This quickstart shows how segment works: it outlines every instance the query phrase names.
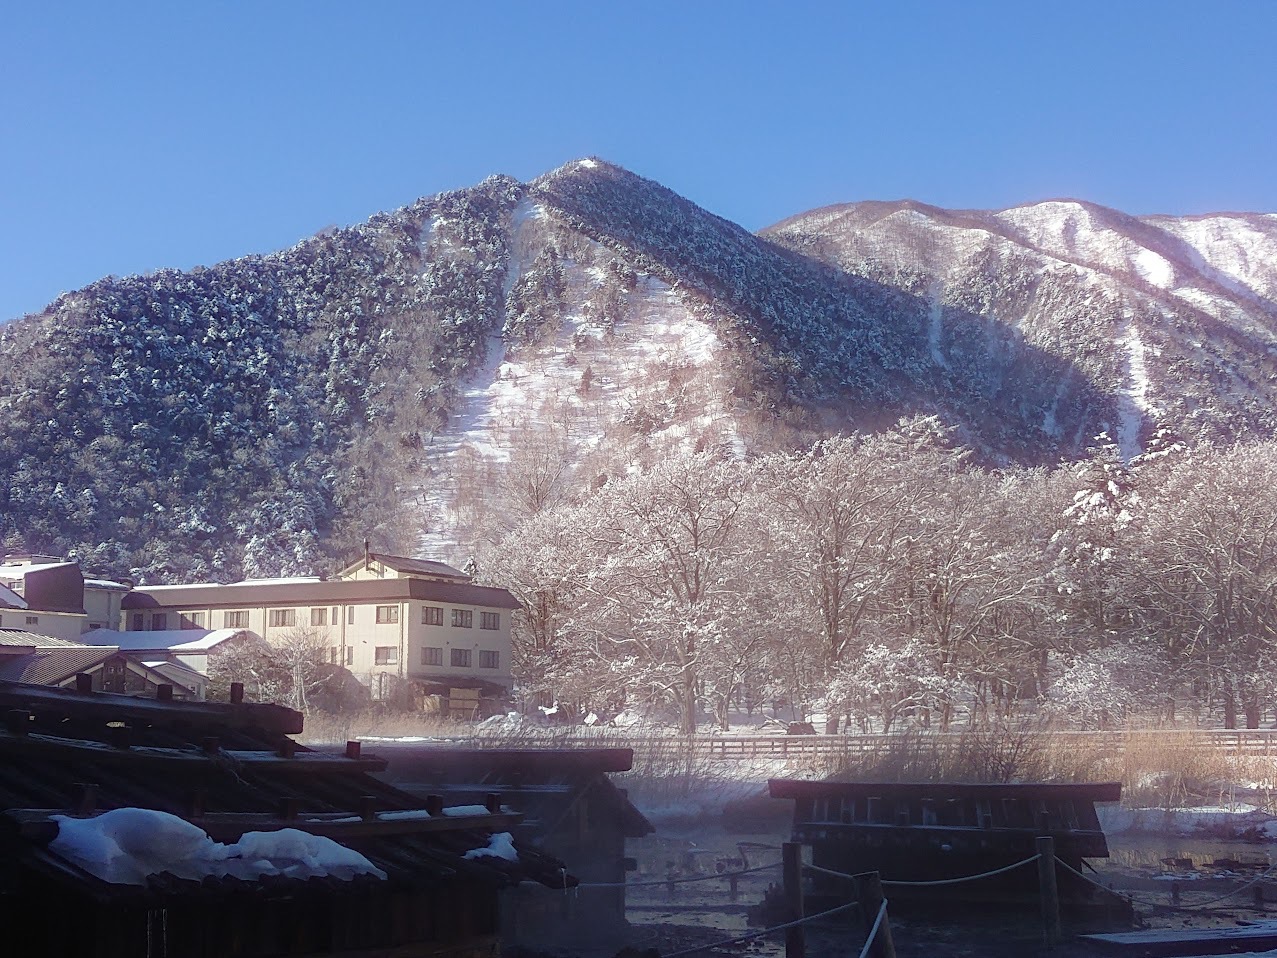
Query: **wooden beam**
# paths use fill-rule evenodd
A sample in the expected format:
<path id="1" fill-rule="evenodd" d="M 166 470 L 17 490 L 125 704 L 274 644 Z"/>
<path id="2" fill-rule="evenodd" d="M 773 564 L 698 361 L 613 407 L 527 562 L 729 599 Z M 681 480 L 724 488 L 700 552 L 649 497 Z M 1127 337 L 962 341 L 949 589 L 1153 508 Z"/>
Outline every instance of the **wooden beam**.
<path id="1" fill-rule="evenodd" d="M 39 717 L 54 715 L 87 721 L 120 721 L 161 726 L 180 724 L 192 727 L 203 725 L 243 729 L 258 729 L 275 734 L 299 734 L 303 728 L 303 714 L 276 704 L 244 703 L 238 704 L 192 701 L 161 701 L 114 693 L 88 692 L 11 682 L 0 682 L 0 710 L 25 709 Z"/>
<path id="2" fill-rule="evenodd" d="M 322 813 L 300 812 L 295 819 L 269 813 L 210 813 L 184 819 L 205 830 L 215 841 L 234 842 L 247 832 L 294 828 L 341 842 L 363 838 L 383 838 L 458 831 L 508 831 L 524 818 L 518 813 L 487 814 L 422 818 L 380 818 L 363 821 L 356 812 Z M 39 844 L 45 844 L 56 835 L 56 824 L 50 820 L 56 815 L 79 817 L 67 809 L 9 809 L 1 814 L 17 823 L 21 834 Z"/>
<path id="3" fill-rule="evenodd" d="M 202 748 L 175 748 L 121 745 L 33 733 L 23 734 L 0 730 L 0 754 L 53 756 L 59 755 L 73 760 L 77 759 L 131 764 L 148 763 L 209 764 L 214 756 L 223 756 L 243 766 L 287 774 L 340 773 L 370 773 L 384 771 L 387 762 L 371 754 L 355 759 L 326 752 L 295 752 L 291 758 L 285 758 L 275 751 L 253 750 L 216 750 L 210 752 Z"/>

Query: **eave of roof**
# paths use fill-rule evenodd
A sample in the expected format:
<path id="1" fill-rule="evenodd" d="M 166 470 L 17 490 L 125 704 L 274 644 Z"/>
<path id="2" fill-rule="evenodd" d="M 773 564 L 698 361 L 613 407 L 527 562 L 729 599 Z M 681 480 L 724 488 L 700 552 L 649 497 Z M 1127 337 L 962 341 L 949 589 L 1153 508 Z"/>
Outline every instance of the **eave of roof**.
<path id="1" fill-rule="evenodd" d="M 517 609 L 521 605 L 506 589 L 416 578 L 395 578 L 391 579 L 332 580 L 310 583 L 265 584 L 243 583 L 224 585 L 197 585 L 150 590 L 144 587 L 135 589 L 122 599 L 123 609 L 243 608 L 247 607 L 325 605 L 334 603 L 413 599 L 494 608 Z"/>

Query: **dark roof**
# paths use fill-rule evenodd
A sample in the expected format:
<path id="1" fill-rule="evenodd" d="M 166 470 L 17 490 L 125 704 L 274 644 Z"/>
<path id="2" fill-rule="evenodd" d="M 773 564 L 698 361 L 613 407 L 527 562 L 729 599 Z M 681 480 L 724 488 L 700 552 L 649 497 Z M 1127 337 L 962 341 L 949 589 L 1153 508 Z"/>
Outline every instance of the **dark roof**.
<path id="1" fill-rule="evenodd" d="M 498 886 L 532 878 L 559 888 L 576 880 L 563 875 L 561 862 L 522 846 L 517 862 L 490 856 L 466 859 L 465 852 L 486 845 L 490 832 L 511 830 L 520 816 L 503 811 L 405 818 L 378 814 L 422 809 L 422 800 L 373 777 L 386 763 L 372 755 L 319 753 L 297 745 L 284 733 L 300 731 L 301 714 L 276 705 L 159 701 L 105 693 L 90 693 L 0 682 L 0 818 L 8 822 L 0 832 L 0 857 L 80 883 L 91 895 L 107 898 L 139 895 L 136 888 L 108 885 L 58 859 L 45 846 L 56 834 L 55 814 L 86 814 L 117 807 L 149 808 L 174 814 L 201 827 L 217 841 L 232 842 L 246 832 L 294 828 L 329 837 L 365 855 L 388 874 L 391 885 L 431 886 L 459 875 Z M 244 883 L 232 881 L 185 882 L 160 875 L 144 893 L 216 894 Z"/>
<path id="2" fill-rule="evenodd" d="M 358 580 L 330 580 L 317 582 L 254 583 L 221 585 L 198 585 L 135 589 L 122 599 L 122 609 L 163 608 L 238 608 L 254 606 L 320 605 L 340 602 L 412 599 L 445 603 L 512 609 L 521 607 L 513 595 L 504 589 L 412 578 Z"/>
<path id="3" fill-rule="evenodd" d="M 82 647 L 85 643 L 78 643 L 21 629 L 0 628 L 0 646 L 8 646 L 42 648 L 59 648 Z"/>
<path id="4" fill-rule="evenodd" d="M 469 581 L 470 577 L 463 572 L 440 561 L 391 555 L 379 553 L 370 553 L 369 558 L 401 573 L 441 576 Z M 352 568 L 362 564 L 362 559 L 346 568 Z"/>
<path id="5" fill-rule="evenodd" d="M 565 817 L 577 799 L 588 791 L 607 808 L 625 837 L 643 837 L 655 830 L 649 821 L 609 779 L 607 773 L 629 771 L 633 762 L 632 748 L 509 749 L 439 746 L 424 743 L 377 743 L 378 754 L 388 761 L 387 769 L 380 777 L 412 793 L 438 792 L 463 803 L 479 800 L 484 793 L 499 789 L 508 805 L 529 816 L 524 831 L 541 839 Z"/>
<path id="6" fill-rule="evenodd" d="M 25 654 L 0 656 L 0 681 L 28 683 L 39 685 L 55 685 L 67 680 L 78 673 L 92 670 L 117 652 L 116 648 L 102 647 L 72 647 L 40 649 Z"/>
<path id="7" fill-rule="evenodd" d="M 946 799 L 990 799 L 1013 798 L 1071 799 L 1090 802 L 1120 800 L 1121 783 L 958 783 L 938 782 L 916 783 L 815 781 L 772 779 L 768 783 L 770 795 L 775 798 L 799 799 L 818 796 L 915 798 Z"/>

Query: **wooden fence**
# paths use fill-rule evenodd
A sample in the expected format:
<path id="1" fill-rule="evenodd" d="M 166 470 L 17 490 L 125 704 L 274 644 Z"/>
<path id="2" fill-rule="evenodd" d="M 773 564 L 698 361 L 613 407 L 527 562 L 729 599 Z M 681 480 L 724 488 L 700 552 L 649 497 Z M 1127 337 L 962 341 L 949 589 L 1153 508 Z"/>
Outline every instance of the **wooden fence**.
<path id="1" fill-rule="evenodd" d="M 503 736 L 476 736 L 471 743 L 480 747 L 542 746 L 567 747 L 631 747 L 643 755 L 673 758 L 692 756 L 731 760 L 823 758 L 922 750 L 946 752 L 972 748 L 1013 748 L 1017 745 L 1072 748 L 1092 754 L 1122 754 L 1128 747 L 1177 749 L 1210 748 L 1226 754 L 1277 757 L 1277 729 L 1255 730 L 1158 730 L 1119 732 L 1073 731 L 1043 732 L 1012 732 L 1000 737 L 993 733 L 952 732 L 827 735 L 700 735 L 691 737 L 651 735 L 632 736 L 613 730 L 595 732 L 561 731 L 544 736 L 520 736 L 516 743 Z"/>

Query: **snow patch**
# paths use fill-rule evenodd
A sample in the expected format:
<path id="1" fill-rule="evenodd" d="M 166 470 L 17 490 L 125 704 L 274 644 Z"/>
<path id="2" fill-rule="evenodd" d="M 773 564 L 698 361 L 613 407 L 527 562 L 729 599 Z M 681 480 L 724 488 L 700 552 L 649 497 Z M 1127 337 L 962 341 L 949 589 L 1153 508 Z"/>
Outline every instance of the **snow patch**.
<path id="1" fill-rule="evenodd" d="M 167 872 L 179 878 L 191 880 L 229 876 L 250 881 L 271 875 L 291 878 L 330 877 L 347 880 L 366 873 L 385 880 L 387 874 L 362 855 L 330 839 L 291 828 L 268 832 L 248 832 L 230 846 L 213 841 L 202 829 L 174 815 L 149 809 L 119 808 L 88 819 L 52 816 L 60 831 L 49 845 L 50 850 L 99 878 L 113 884 L 145 885 L 149 876 Z"/>
<path id="2" fill-rule="evenodd" d="M 1117 442 L 1121 455 L 1128 461 L 1141 453 L 1142 449 L 1139 436 L 1145 415 L 1156 411 L 1148 399 L 1150 386 L 1145 359 L 1146 349 L 1137 327 L 1128 319 L 1124 319 L 1116 342 L 1126 355 L 1127 384 L 1124 393 L 1119 399 L 1119 423 L 1117 429 Z"/>
<path id="3" fill-rule="evenodd" d="M 467 861 L 483 857 L 496 857 L 515 862 L 519 861 L 517 850 L 514 845 L 511 833 L 507 832 L 499 832 L 491 835 L 486 846 L 469 850 L 463 856 Z"/>
<path id="4" fill-rule="evenodd" d="M 1134 260 L 1135 269 L 1143 279 L 1153 285 L 1163 289 L 1169 289 L 1174 285 L 1175 277 L 1175 271 L 1172 265 L 1162 256 L 1150 249 L 1140 249 L 1135 253 Z"/>

